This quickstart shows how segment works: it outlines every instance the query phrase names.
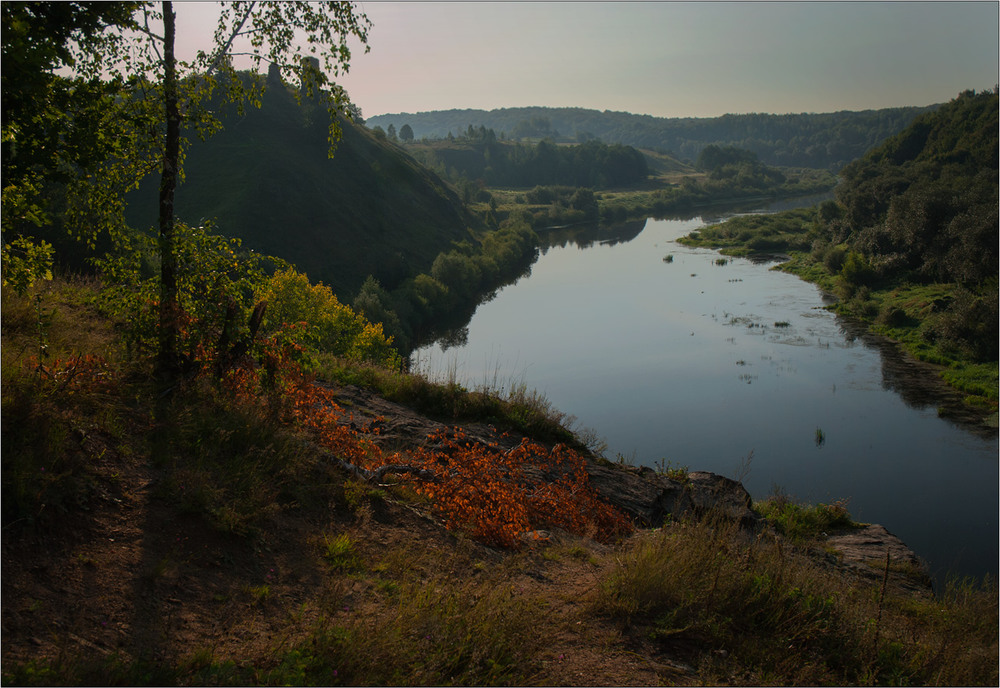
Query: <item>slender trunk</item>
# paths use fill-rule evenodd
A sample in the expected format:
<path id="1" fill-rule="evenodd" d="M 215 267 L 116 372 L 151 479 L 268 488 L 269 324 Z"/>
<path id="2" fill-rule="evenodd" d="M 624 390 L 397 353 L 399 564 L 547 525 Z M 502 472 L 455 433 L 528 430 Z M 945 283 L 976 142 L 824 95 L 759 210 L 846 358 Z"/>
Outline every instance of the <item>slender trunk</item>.
<path id="1" fill-rule="evenodd" d="M 180 140 L 180 118 L 174 45 L 175 37 L 175 19 L 171 2 L 163 2 L 164 40 L 163 59 L 164 63 L 163 84 L 166 121 L 166 132 L 161 177 L 159 200 L 159 244 L 161 264 L 161 287 L 159 317 L 159 367 L 161 374 L 171 378 L 177 371 L 179 362 L 177 348 L 180 312 L 178 307 L 174 221 L 174 198 L 178 175 Z"/>

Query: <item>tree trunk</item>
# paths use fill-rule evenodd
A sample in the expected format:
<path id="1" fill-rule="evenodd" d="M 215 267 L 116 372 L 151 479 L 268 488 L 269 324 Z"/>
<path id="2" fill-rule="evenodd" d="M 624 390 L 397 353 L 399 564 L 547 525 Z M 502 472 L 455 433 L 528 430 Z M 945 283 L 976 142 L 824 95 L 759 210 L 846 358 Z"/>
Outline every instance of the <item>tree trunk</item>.
<path id="1" fill-rule="evenodd" d="M 174 223 L 174 198 L 178 175 L 180 144 L 180 115 L 178 101 L 178 90 L 174 50 L 175 34 L 175 18 L 171 2 L 163 2 L 164 40 L 163 59 L 164 63 L 163 82 L 166 123 L 166 132 L 161 177 L 159 200 L 159 244 L 161 263 L 161 289 L 159 311 L 159 356 L 158 365 L 160 373 L 169 379 L 179 368 L 177 345 L 180 312 L 177 295 L 176 257 Z"/>

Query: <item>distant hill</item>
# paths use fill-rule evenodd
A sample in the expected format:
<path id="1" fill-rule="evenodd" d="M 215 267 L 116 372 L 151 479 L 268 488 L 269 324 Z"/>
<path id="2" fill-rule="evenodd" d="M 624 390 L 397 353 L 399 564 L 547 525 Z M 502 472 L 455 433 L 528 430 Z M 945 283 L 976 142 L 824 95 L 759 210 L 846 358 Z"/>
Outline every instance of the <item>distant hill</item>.
<path id="1" fill-rule="evenodd" d="M 765 164 L 836 170 L 903 129 L 918 115 L 939 106 L 924 106 L 815 114 L 733 114 L 712 118 L 669 118 L 576 108 L 553 108 L 537 107 L 496 109 L 490 111 L 469 109 L 380 115 L 368 118 L 367 126 L 388 129 L 390 123 L 397 130 L 408 124 L 417 138 L 446 138 L 449 133 L 460 135 L 470 126 L 484 126 L 509 139 L 552 137 L 564 141 L 584 141 L 591 138 L 669 153 L 692 162 L 706 145 L 733 146 L 753 151 Z"/>
<path id="2" fill-rule="evenodd" d="M 380 140 L 367 129 L 342 120 L 343 135 L 332 160 L 327 157 L 327 111 L 311 103 L 298 104 L 284 87 L 271 85 L 266 92 L 260 109 L 248 109 L 244 118 L 231 118 L 223 131 L 207 141 L 193 143 L 185 160 L 186 181 L 178 188 L 176 206 L 177 217 L 191 224 L 215 218 L 218 233 L 243 239 L 243 247 L 291 261 L 314 281 L 323 281 L 347 301 L 358 291 L 367 275 L 373 274 L 389 289 L 409 276 L 428 271 L 437 254 L 470 237 L 467 229 L 475 223 L 451 187 L 392 144 Z M 132 226 L 147 227 L 156 225 L 157 181 L 154 174 L 129 199 L 127 218 Z"/>

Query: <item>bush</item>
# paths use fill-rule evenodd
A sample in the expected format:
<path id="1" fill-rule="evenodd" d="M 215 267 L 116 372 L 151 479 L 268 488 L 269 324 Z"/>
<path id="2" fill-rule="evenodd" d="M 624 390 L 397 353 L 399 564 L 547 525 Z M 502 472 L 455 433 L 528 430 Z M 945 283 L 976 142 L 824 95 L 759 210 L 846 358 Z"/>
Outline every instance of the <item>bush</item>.
<path id="1" fill-rule="evenodd" d="M 258 292 L 257 299 L 268 302 L 264 324 L 273 332 L 291 324 L 302 323 L 303 343 L 315 350 L 397 369 L 400 364 L 399 354 L 392 348 L 392 339 L 385 336 L 382 324 L 373 324 L 339 301 L 330 288 L 322 284 L 312 285 L 305 274 L 289 269 L 275 273 Z"/>
<path id="2" fill-rule="evenodd" d="M 857 286 L 871 286 L 875 279 L 876 273 L 864 256 L 859 253 L 851 251 L 847 253 L 840 271 L 841 277 L 849 284 Z"/>
<path id="3" fill-rule="evenodd" d="M 834 275 L 839 274 L 844 264 L 846 258 L 847 250 L 844 245 L 835 245 L 828 248 L 822 256 L 822 262 L 829 272 Z"/>
<path id="4" fill-rule="evenodd" d="M 992 290 L 987 287 L 984 294 L 977 294 L 967 289 L 958 288 L 950 305 L 933 326 L 934 332 L 933 338 L 941 344 L 957 349 L 977 362 L 996 361 L 998 356 L 998 341 L 997 337 L 998 311 L 997 293 L 994 286 Z"/>

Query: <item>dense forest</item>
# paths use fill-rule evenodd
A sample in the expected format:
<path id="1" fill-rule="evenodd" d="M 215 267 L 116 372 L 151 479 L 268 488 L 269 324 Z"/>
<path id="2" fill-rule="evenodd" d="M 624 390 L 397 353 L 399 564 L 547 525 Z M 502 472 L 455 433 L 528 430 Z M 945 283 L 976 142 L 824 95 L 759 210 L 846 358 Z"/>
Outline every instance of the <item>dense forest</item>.
<path id="1" fill-rule="evenodd" d="M 670 118 L 577 108 L 508 108 L 492 110 L 456 110 L 378 115 L 367 120 L 368 126 L 401 129 L 407 126 L 416 139 L 442 139 L 463 133 L 470 125 L 494 130 L 503 138 L 516 140 L 551 138 L 557 141 L 585 142 L 595 138 L 609 144 L 620 144 L 670 153 L 693 162 L 704 147 L 710 145 L 739 147 L 753 152 L 767 165 L 837 170 L 865 153 L 868 149 L 902 130 L 919 114 L 938 106 L 925 106 L 813 114 L 732 114 L 711 118 Z"/>
<path id="2" fill-rule="evenodd" d="M 871 259 L 873 269 L 881 275 L 895 275 L 929 281 L 954 281 L 969 287 L 997 277 L 998 173 L 998 113 L 996 92 L 967 92 L 934 113 L 920 116 L 910 127 L 842 170 L 843 183 L 837 190 L 837 199 L 844 209 L 844 219 L 834 227 L 834 239 L 847 241 Z"/>

